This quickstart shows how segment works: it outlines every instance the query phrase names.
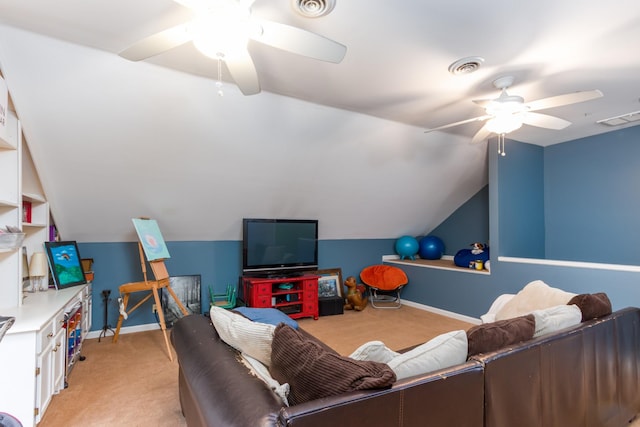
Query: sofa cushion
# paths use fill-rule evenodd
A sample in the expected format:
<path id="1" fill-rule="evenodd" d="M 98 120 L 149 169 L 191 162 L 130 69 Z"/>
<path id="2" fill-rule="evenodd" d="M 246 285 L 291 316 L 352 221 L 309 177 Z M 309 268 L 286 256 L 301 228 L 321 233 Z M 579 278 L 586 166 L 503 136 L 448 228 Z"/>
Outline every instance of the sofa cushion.
<path id="1" fill-rule="evenodd" d="M 442 369 L 460 364 L 465 362 L 467 358 L 468 344 L 466 334 L 464 330 L 459 330 L 446 333 L 438 336 L 421 345 L 394 357 L 387 363 L 395 373 L 398 380 Z"/>
<path id="2" fill-rule="evenodd" d="M 237 307 L 231 311 L 233 311 L 241 314 L 252 321 L 269 324 L 276 326 L 281 323 L 285 323 L 295 329 L 298 329 L 298 323 L 283 312 L 275 308 L 266 308 L 244 307 Z"/>
<path id="3" fill-rule="evenodd" d="M 357 348 L 349 357 L 356 360 L 367 361 L 373 361 L 383 363 L 387 363 L 395 357 L 401 354 L 390 349 L 381 341 L 370 341 Z"/>
<path id="4" fill-rule="evenodd" d="M 468 356 L 498 350 L 508 345 L 514 344 L 531 339 L 535 330 L 535 319 L 533 314 L 527 315 L 474 326 L 467 331 L 468 347 Z"/>
<path id="5" fill-rule="evenodd" d="M 593 294 L 580 294 L 573 297 L 568 303 L 577 305 L 582 314 L 582 321 L 584 321 L 608 315 L 612 313 L 612 308 L 611 303 L 608 297 L 605 293 L 597 293 Z"/>
<path id="6" fill-rule="evenodd" d="M 241 315 L 216 306 L 212 306 L 210 312 L 212 322 L 218 334 L 223 341 L 235 349 L 252 357 L 258 360 L 265 365 L 269 366 L 271 362 L 271 347 L 275 326 L 263 323 L 255 322 L 248 319 Z"/>
<path id="7" fill-rule="evenodd" d="M 241 357 L 242 362 L 248 367 L 251 373 L 264 382 L 272 390 L 279 396 L 285 406 L 289 406 L 288 400 L 288 396 L 290 388 L 288 383 L 281 384 L 272 377 L 267 367 L 257 360 L 242 352 Z"/>
<path id="8" fill-rule="evenodd" d="M 538 337 L 572 326 L 578 325 L 581 321 L 582 314 L 577 305 L 560 305 L 541 310 L 534 310 L 532 313 L 535 319 L 535 328 L 534 337 Z"/>
<path id="9" fill-rule="evenodd" d="M 299 332 L 284 324 L 280 324 L 275 331 L 272 346 L 271 363 L 269 369 L 273 378 L 280 383 L 290 383 L 289 403 L 293 405 L 320 398 L 344 393 L 349 391 L 382 388 L 388 387 L 396 381 L 395 373 L 386 364 L 369 361 L 359 361 L 338 355 L 336 352 L 328 350 L 312 340 L 306 338 Z"/>
<path id="10" fill-rule="evenodd" d="M 536 280 L 529 283 L 512 298 L 496 313 L 495 320 L 502 320 L 520 316 L 533 312 L 531 311 L 552 307 L 558 305 L 563 305 L 568 303 L 570 299 L 576 295 L 550 286 L 540 280 Z"/>

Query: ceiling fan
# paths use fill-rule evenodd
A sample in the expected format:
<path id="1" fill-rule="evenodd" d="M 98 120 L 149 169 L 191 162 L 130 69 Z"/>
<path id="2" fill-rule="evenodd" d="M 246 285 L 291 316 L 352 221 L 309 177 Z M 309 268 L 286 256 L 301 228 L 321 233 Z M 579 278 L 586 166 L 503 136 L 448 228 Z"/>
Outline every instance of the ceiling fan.
<path id="1" fill-rule="evenodd" d="M 598 90 L 580 91 L 541 99 L 525 103 L 523 97 L 516 95 L 508 95 L 507 90 L 514 82 L 514 76 L 503 76 L 493 82 L 494 87 L 501 90 L 499 97 L 494 99 L 473 100 L 473 102 L 483 107 L 486 114 L 481 116 L 449 124 L 426 130 L 425 133 L 448 128 L 476 121 L 487 121 L 472 139 L 473 143 L 481 141 L 487 138 L 493 133 L 503 135 L 518 129 L 524 124 L 548 129 L 559 130 L 566 128 L 572 123 L 558 117 L 535 112 L 541 110 L 578 103 L 598 98 L 603 96 L 602 92 Z"/>
<path id="2" fill-rule="evenodd" d="M 182 45 L 191 41 L 201 53 L 218 61 L 218 65 L 224 62 L 231 76 L 244 95 L 256 94 L 260 92 L 258 77 L 253 61 L 247 49 L 249 39 L 296 54 L 328 62 L 340 63 L 346 54 L 346 46 L 314 33 L 295 27 L 271 21 L 260 20 L 251 15 L 251 6 L 255 0 L 173 0 L 177 3 L 193 11 L 193 19 L 145 38 L 119 53 L 120 56 L 133 61 L 143 60 Z M 220 67 L 218 67 L 218 78 L 220 81 Z"/>

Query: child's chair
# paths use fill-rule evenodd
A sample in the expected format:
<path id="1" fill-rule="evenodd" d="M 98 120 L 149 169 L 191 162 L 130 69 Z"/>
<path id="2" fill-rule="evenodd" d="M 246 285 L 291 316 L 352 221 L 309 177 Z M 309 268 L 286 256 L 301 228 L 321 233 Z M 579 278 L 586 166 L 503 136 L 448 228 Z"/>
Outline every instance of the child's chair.
<path id="1" fill-rule="evenodd" d="M 373 265 L 363 269 L 359 275 L 363 283 L 370 287 L 371 293 L 369 300 L 373 308 L 401 308 L 401 303 L 400 294 L 403 287 L 408 283 L 408 279 L 404 271 L 397 267 L 388 265 Z"/>
<path id="2" fill-rule="evenodd" d="M 216 306 L 222 308 L 228 309 L 235 308 L 236 304 L 236 287 L 232 285 L 228 285 L 224 294 L 215 294 L 211 286 L 209 286 L 210 300 L 210 306 Z"/>

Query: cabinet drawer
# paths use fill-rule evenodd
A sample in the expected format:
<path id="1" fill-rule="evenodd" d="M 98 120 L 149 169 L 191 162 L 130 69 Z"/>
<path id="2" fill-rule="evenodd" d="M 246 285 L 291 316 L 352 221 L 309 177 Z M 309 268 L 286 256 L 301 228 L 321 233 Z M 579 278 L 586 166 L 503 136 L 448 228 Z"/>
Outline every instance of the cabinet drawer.
<path id="1" fill-rule="evenodd" d="M 305 281 L 304 286 L 305 291 L 310 291 L 317 290 L 317 281 L 313 280 L 314 281 Z"/>
<path id="2" fill-rule="evenodd" d="M 55 333 L 54 330 L 55 319 L 51 319 L 38 333 L 37 336 L 36 349 L 36 353 L 40 354 L 44 348 L 45 350 L 49 344 L 53 341 Z"/>
<path id="3" fill-rule="evenodd" d="M 53 331 L 55 335 L 60 329 L 64 328 L 65 320 L 65 312 L 63 311 L 59 311 L 54 318 L 54 329 Z"/>
<path id="4" fill-rule="evenodd" d="M 253 285 L 253 292 L 258 295 L 263 295 L 268 294 L 270 295 L 272 291 L 272 287 L 271 284 L 264 283 L 262 284 Z"/>

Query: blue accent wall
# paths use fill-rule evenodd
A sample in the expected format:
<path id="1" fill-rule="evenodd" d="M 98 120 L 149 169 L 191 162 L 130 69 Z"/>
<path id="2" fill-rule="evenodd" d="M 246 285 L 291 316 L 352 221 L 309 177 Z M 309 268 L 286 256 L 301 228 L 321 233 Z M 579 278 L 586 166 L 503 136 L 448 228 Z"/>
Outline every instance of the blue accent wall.
<path id="1" fill-rule="evenodd" d="M 471 244 L 477 242 L 485 244 L 489 244 L 489 190 L 488 185 L 483 188 L 459 208 L 448 218 L 436 228 L 428 234 L 440 237 L 445 245 L 445 254 L 454 255 L 461 249 L 469 249 Z"/>
<path id="2" fill-rule="evenodd" d="M 530 281 L 541 279 L 550 285 L 575 293 L 607 292 L 614 309 L 640 305 L 640 251 L 636 242 L 640 241 L 640 203 L 637 186 L 640 181 L 640 126 L 544 148 L 507 140 L 507 157 L 499 157 L 494 139 L 489 144 L 489 185 L 460 208 L 431 233 L 441 237 L 452 254 L 457 246 L 465 247 L 473 241 L 482 240 L 486 230 L 482 224 L 487 221 L 492 254 L 489 274 L 401 265 L 410 279 L 403 292 L 403 299 L 477 318 L 486 312 L 494 299 L 502 293 L 516 293 Z M 228 283 L 237 283 L 241 268 L 241 241 L 218 241 L 214 242 L 167 242 L 171 258 L 166 262 L 170 275 L 200 274 L 202 278 L 203 311 L 208 305 L 208 285 L 220 294 Z M 111 289 L 112 300 L 109 304 L 109 324 L 114 328 L 118 317 L 117 298 L 119 284 L 142 280 L 137 243 L 80 243 L 79 247 L 82 257 L 94 259 L 93 330 L 102 330 L 104 306 L 101 299 L 101 290 Z M 343 277 L 356 276 L 366 266 L 380 263 L 383 255 L 394 254 L 395 239 L 374 239 L 370 240 L 324 240 L 319 242 L 319 268 L 342 268 Z M 568 249 L 583 261 L 593 252 L 612 255 L 609 262 L 620 264 L 626 262 L 635 266 L 625 271 L 597 264 L 561 265 L 533 259 L 560 253 Z M 124 326 L 156 323 L 149 301 L 124 322 Z M 519 258 L 500 260 L 498 255 Z"/>
<path id="3" fill-rule="evenodd" d="M 200 274 L 201 278 L 201 298 L 203 311 L 207 311 L 209 301 L 208 286 L 212 287 L 216 293 L 223 293 L 228 284 L 237 284 L 241 273 L 241 241 L 194 241 L 190 242 L 166 242 L 171 257 L 165 263 L 170 276 Z M 111 299 L 108 305 L 108 323 L 114 330 L 119 316 L 118 307 L 118 287 L 123 284 L 143 280 L 142 270 L 139 257 L 138 244 L 134 242 L 112 243 L 84 243 L 78 242 L 79 250 L 82 258 L 94 258 L 93 269 L 94 273 L 93 288 L 92 331 L 101 330 L 104 324 L 104 304 L 102 298 L 102 290 L 111 289 Z M 342 268 L 343 279 L 350 275 L 358 276 L 360 271 L 366 266 L 380 263 L 383 255 L 393 253 L 395 239 L 371 239 L 367 240 L 320 240 L 319 245 L 319 269 Z M 151 309 L 153 302 L 147 301 L 124 321 L 123 326 L 132 326 L 156 323 L 156 318 Z M 142 292 L 131 295 L 130 308 L 147 293 Z M 148 269 L 148 279 L 154 278 L 152 272 Z"/>
<path id="4" fill-rule="evenodd" d="M 501 178 L 498 183 L 498 189 L 500 196 L 499 214 L 500 220 L 500 255 L 507 255 L 516 257 L 545 258 L 544 178 L 544 163 L 543 148 L 535 145 L 518 143 L 509 143 L 507 147 L 507 155 L 498 157 Z"/>
<path id="5" fill-rule="evenodd" d="M 619 264 L 640 265 L 640 199 L 639 195 L 640 181 L 640 125 L 630 128 L 552 146 L 545 148 L 545 193 L 547 210 L 545 215 L 546 225 L 546 258 Z"/>

